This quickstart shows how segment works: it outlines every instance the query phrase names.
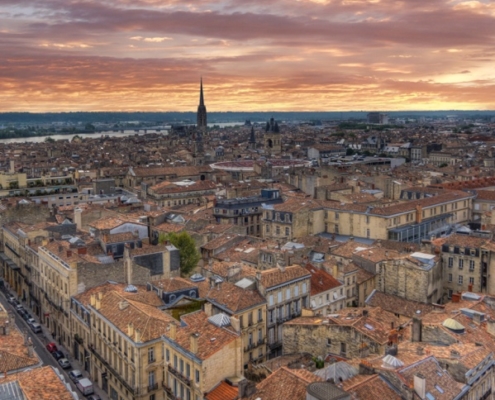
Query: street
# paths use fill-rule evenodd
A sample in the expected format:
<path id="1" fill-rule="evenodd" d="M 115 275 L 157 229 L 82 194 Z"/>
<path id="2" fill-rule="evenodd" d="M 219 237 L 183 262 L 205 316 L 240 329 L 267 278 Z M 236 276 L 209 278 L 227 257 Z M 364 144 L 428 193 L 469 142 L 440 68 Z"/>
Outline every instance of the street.
<path id="1" fill-rule="evenodd" d="M 42 333 L 35 334 L 27 323 L 16 311 L 13 305 L 8 302 L 4 291 L 0 291 L 0 302 L 4 308 L 10 314 L 14 316 L 15 324 L 21 332 L 27 332 L 29 337 L 31 337 L 34 349 L 44 366 L 45 365 L 50 365 L 57 369 L 64 377 L 66 383 L 69 383 L 71 389 L 79 399 L 84 399 L 84 397 L 78 390 L 68 375 L 71 370 L 76 369 L 80 370 L 83 374 L 83 376 L 89 378 L 88 374 L 84 371 L 82 367 L 70 354 L 65 348 L 57 343 L 57 348 L 67 357 L 71 364 L 71 368 L 64 370 L 60 367 L 57 361 L 48 351 L 46 348 L 46 344 L 54 341 L 45 326 L 42 325 Z M 99 394 L 102 399 L 108 399 L 108 397 L 94 384 L 95 394 Z M 33 318 L 39 322 L 35 315 Z"/>

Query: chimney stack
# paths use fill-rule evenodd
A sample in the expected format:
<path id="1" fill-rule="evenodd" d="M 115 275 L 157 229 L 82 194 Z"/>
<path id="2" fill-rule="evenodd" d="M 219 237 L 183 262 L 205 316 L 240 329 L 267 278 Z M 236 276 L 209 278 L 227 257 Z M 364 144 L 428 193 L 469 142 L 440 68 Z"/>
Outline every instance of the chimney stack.
<path id="1" fill-rule="evenodd" d="M 192 333 L 190 337 L 190 349 L 192 353 L 197 354 L 198 350 L 198 343 L 199 333 Z"/>
<path id="2" fill-rule="evenodd" d="M 425 399 L 426 395 L 426 380 L 424 376 L 418 373 L 414 375 L 414 389 L 417 394 L 420 398 L 421 399 Z"/>
<path id="3" fill-rule="evenodd" d="M 133 340 L 137 343 L 140 343 L 141 341 L 141 331 L 139 329 L 135 329 L 135 340 Z"/>
<path id="4" fill-rule="evenodd" d="M 413 318 L 412 335 L 411 341 L 414 342 L 421 342 L 422 340 L 422 320 L 418 318 Z"/>
<path id="5" fill-rule="evenodd" d="M 127 333 L 129 337 L 132 337 L 134 334 L 134 326 L 132 322 L 128 324 Z"/>
<path id="6" fill-rule="evenodd" d="M 176 339 L 176 334 L 177 328 L 175 324 L 174 323 L 170 323 L 172 324 L 169 324 L 169 332 L 168 337 L 169 335 L 170 339 L 175 341 Z"/>

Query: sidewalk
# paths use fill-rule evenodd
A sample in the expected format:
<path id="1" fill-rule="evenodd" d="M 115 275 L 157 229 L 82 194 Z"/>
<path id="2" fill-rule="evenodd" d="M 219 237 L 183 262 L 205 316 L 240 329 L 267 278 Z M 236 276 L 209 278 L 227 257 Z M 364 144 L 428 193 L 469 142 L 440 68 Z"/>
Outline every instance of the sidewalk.
<path id="1" fill-rule="evenodd" d="M 88 372 L 84 370 L 84 368 L 80 361 L 76 360 L 68 350 L 57 341 L 55 339 L 46 327 L 46 326 L 42 324 L 37 316 L 32 314 L 32 310 L 28 306 L 27 301 L 20 301 L 18 298 L 18 302 L 24 306 L 24 307 L 41 326 L 42 328 L 42 333 L 37 335 L 39 339 L 45 347 L 49 343 L 53 342 L 69 361 L 72 367 L 64 371 L 53 358 L 54 363 L 53 365 L 66 376 L 66 381 L 72 382 L 68 375 L 71 370 L 79 370 L 85 378 L 91 379 Z M 100 396 L 102 400 L 108 400 L 109 398 L 107 394 L 97 385 L 93 382 L 94 393 Z M 5 287 L 2 291 L 6 296 L 11 295 L 17 299 L 17 294 L 9 289 Z M 85 397 L 75 389 L 80 398 L 84 399 Z"/>

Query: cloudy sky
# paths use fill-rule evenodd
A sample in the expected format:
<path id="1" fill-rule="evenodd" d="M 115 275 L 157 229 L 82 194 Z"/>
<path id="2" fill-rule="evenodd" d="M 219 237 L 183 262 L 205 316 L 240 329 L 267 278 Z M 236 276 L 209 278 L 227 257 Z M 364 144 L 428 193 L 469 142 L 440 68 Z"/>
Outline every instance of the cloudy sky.
<path id="1" fill-rule="evenodd" d="M 495 1 L 429 0 L 194 0 L 0 0 L 0 111 L 79 111 L 102 110 L 125 111 L 194 111 L 197 105 L 200 75 L 204 79 L 206 104 L 209 111 L 374 110 L 495 109 Z"/>

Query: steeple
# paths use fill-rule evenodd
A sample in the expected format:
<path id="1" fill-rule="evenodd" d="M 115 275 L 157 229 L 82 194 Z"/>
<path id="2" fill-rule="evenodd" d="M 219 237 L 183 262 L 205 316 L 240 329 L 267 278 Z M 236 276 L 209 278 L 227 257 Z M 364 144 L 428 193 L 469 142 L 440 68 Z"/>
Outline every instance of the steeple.
<path id="1" fill-rule="evenodd" d="M 251 149 L 255 149 L 256 147 L 256 139 L 254 129 L 254 127 L 251 127 L 251 131 L 249 141 L 249 146 Z"/>
<path id="2" fill-rule="evenodd" d="M 200 99 L 197 112 L 197 128 L 202 130 L 206 130 L 207 124 L 207 113 L 206 108 L 204 104 L 204 100 L 203 87 L 202 78 L 201 76 L 200 85 Z"/>

